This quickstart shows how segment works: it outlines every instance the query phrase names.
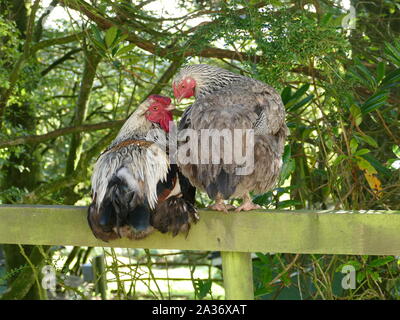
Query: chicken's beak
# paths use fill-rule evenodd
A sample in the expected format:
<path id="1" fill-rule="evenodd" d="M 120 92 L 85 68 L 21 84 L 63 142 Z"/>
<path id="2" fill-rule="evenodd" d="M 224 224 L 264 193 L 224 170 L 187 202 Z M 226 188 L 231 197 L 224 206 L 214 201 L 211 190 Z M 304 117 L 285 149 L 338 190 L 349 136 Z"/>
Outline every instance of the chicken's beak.
<path id="1" fill-rule="evenodd" d="M 166 110 L 171 111 L 175 109 L 177 107 L 175 105 L 171 104 L 166 108 Z"/>

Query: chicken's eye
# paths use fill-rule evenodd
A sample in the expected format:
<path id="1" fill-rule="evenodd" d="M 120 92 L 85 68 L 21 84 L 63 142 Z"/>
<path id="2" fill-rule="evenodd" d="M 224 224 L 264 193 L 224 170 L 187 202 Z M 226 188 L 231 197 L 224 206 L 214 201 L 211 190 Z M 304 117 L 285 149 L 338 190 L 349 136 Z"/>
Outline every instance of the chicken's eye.
<path id="1" fill-rule="evenodd" d="M 183 83 L 182 88 L 185 88 L 185 85 Z"/>
<path id="2" fill-rule="evenodd" d="M 158 107 L 153 107 L 153 110 L 156 111 L 158 110 Z"/>

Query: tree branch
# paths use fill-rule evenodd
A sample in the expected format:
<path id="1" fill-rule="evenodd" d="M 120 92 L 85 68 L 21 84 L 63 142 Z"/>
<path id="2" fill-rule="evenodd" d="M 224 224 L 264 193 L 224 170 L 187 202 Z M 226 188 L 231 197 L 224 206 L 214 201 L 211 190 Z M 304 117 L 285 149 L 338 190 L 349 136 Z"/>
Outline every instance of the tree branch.
<path id="1" fill-rule="evenodd" d="M 78 49 L 74 49 L 68 52 L 63 56 L 55 61 L 42 71 L 41 70 L 41 75 L 44 76 L 48 73 L 58 65 L 69 59 L 76 53 L 81 51 L 82 49 L 80 48 L 76 48 Z"/>
<path id="2" fill-rule="evenodd" d="M 106 129 L 115 128 L 120 128 L 125 121 L 126 120 L 116 120 L 114 121 L 110 121 L 94 124 L 85 124 L 77 126 L 63 128 L 41 135 L 32 135 L 20 137 L 11 140 L 5 141 L 0 141 L 0 149 L 3 148 L 10 147 L 22 144 L 33 144 L 42 142 L 62 136 L 73 133 L 82 132 L 88 132 Z"/>
<path id="3" fill-rule="evenodd" d="M 53 9 L 57 6 L 59 1 L 57 0 L 53 0 L 46 9 L 45 11 L 40 17 L 37 21 L 36 27 L 34 33 L 34 41 L 37 42 L 39 41 L 42 35 L 43 31 L 43 23 L 51 13 Z"/>
<path id="4" fill-rule="evenodd" d="M 176 60 L 176 54 L 181 53 L 183 58 L 184 57 L 198 56 L 208 58 L 228 59 L 240 61 L 250 61 L 254 63 L 260 63 L 264 58 L 260 55 L 250 55 L 246 53 L 213 47 L 206 46 L 201 50 L 198 51 L 192 48 L 185 49 L 180 46 L 167 47 L 163 48 L 146 39 L 142 38 L 137 35 L 130 32 L 117 23 L 97 13 L 95 8 L 83 1 L 73 1 L 75 2 L 60 0 L 63 5 L 75 10 L 79 11 L 98 25 L 101 29 L 105 30 L 115 25 L 125 33 L 128 34 L 127 40 L 136 45 L 140 48 L 150 53 L 173 61 Z M 299 66 L 290 71 L 310 76 L 312 75 L 321 80 L 325 79 L 317 69 L 309 70 L 311 68 Z M 256 7 L 260 7 L 265 3 L 261 2 L 255 5 Z"/>
<path id="5" fill-rule="evenodd" d="M 243 53 L 212 47 L 206 47 L 197 53 L 194 49 L 184 50 L 182 47 L 176 46 L 172 48 L 164 48 L 157 46 L 150 41 L 140 37 L 126 30 L 123 30 L 123 26 L 117 25 L 123 32 L 128 34 L 127 40 L 135 44 L 142 49 L 160 57 L 165 57 L 170 60 L 174 60 L 176 56 L 174 53 L 184 51 L 183 56 L 185 57 L 192 56 L 196 56 L 218 58 L 228 58 L 236 60 L 249 60 L 255 62 L 261 61 L 262 56 L 253 55 L 254 56 Z M 101 29 L 105 30 L 117 24 L 117 23 L 97 13 L 95 8 L 83 1 L 75 1 L 73 2 L 61 0 L 61 3 L 70 8 L 78 11 L 97 24 Z"/>
<path id="6" fill-rule="evenodd" d="M 90 98 L 91 91 L 96 73 L 96 71 L 102 57 L 96 53 L 95 50 L 92 50 L 85 52 L 85 60 L 79 94 L 77 101 L 73 123 L 75 127 L 76 126 L 80 125 L 86 120 L 88 106 Z M 75 167 L 76 163 L 80 156 L 82 145 L 82 135 L 78 132 L 73 134 L 71 138 L 71 142 L 68 155 L 66 167 L 66 173 L 67 175 L 73 172 Z"/>
<path id="7" fill-rule="evenodd" d="M 30 49 L 30 54 L 34 54 L 35 53 L 39 50 L 55 45 L 65 44 L 68 43 L 72 42 L 77 41 L 83 38 L 86 33 L 84 31 L 78 33 L 63 37 L 50 39 L 41 41 L 32 46 L 31 51 Z"/>

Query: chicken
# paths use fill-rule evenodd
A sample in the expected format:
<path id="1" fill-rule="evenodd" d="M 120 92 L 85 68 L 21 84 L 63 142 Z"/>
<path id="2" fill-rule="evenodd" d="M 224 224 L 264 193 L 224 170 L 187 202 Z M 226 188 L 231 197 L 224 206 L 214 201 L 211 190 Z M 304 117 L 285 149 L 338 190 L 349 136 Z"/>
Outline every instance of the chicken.
<path id="1" fill-rule="evenodd" d="M 176 164 L 170 164 L 169 157 L 166 151 L 167 141 L 166 133 L 172 124 L 171 99 L 157 95 L 151 95 L 147 100 L 143 102 L 124 124 L 116 138 L 111 144 L 100 156 L 95 165 L 91 181 L 92 185 L 92 202 L 88 210 L 88 221 L 94 235 L 98 238 L 107 241 L 125 236 L 131 239 L 142 239 L 156 229 L 164 233 L 171 232 L 174 236 L 180 232 L 187 233 L 192 222 L 196 222 L 198 218 L 194 205 L 195 189 L 180 173 Z"/>
<path id="2" fill-rule="evenodd" d="M 227 210 L 246 211 L 259 208 L 251 199 L 250 192 L 263 193 L 271 189 L 276 182 L 280 172 L 285 141 L 288 133 L 288 129 L 285 123 L 285 110 L 280 96 L 276 90 L 262 82 L 229 71 L 221 68 L 203 64 L 184 66 L 174 78 L 172 85 L 175 96 L 179 102 L 182 98 L 195 97 L 195 102 L 185 110 L 178 128 L 181 141 L 188 143 L 190 139 L 193 147 L 197 145 L 199 152 L 191 150 L 194 161 L 187 161 L 182 158 L 183 153 L 178 153 L 177 162 L 182 172 L 195 187 L 206 192 L 210 198 L 215 200 L 215 204 L 208 207 L 214 210 L 227 212 Z M 225 204 L 224 199 L 240 198 L 244 201 L 238 208 Z M 227 138 L 228 144 L 216 144 L 215 136 L 230 133 L 231 141 Z M 208 138 L 202 138 L 203 133 L 207 131 L 213 141 L 208 146 L 205 142 Z M 238 154 L 248 151 L 245 164 L 241 163 Z M 182 134 L 187 132 L 189 128 L 198 133 L 194 138 L 186 134 L 182 139 Z M 218 152 L 219 162 L 211 158 Z M 235 137 L 235 131 L 240 133 Z M 255 165 L 250 166 L 253 160 Z"/>

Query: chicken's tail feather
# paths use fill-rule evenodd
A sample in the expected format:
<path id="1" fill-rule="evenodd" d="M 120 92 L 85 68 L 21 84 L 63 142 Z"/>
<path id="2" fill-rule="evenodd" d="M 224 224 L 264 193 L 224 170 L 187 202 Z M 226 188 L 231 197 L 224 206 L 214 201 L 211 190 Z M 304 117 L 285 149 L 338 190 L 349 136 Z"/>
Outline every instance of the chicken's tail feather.
<path id="1" fill-rule="evenodd" d="M 96 222 L 99 226 L 93 225 L 96 223 L 90 223 L 90 217 L 88 217 L 90 225 L 96 236 L 103 240 L 104 234 L 109 234 L 114 232 L 118 238 L 125 236 L 132 239 L 142 239 L 154 230 L 150 223 L 151 214 L 151 210 L 147 202 L 139 198 L 136 192 L 130 189 L 125 179 L 114 175 L 108 183 L 104 197 L 96 213 L 94 205 L 91 212 L 89 208 L 89 216 L 97 216 Z M 102 230 L 96 234 L 95 229 Z"/>
<path id="2" fill-rule="evenodd" d="M 187 236 L 190 229 L 192 223 L 196 223 L 199 219 L 196 208 L 194 206 L 191 202 L 181 197 L 174 196 L 167 199 L 158 205 L 156 210 L 152 217 L 152 223 L 153 227 L 159 230 L 160 232 L 165 233 L 171 232 L 174 237 L 179 233 L 183 233 Z"/>

